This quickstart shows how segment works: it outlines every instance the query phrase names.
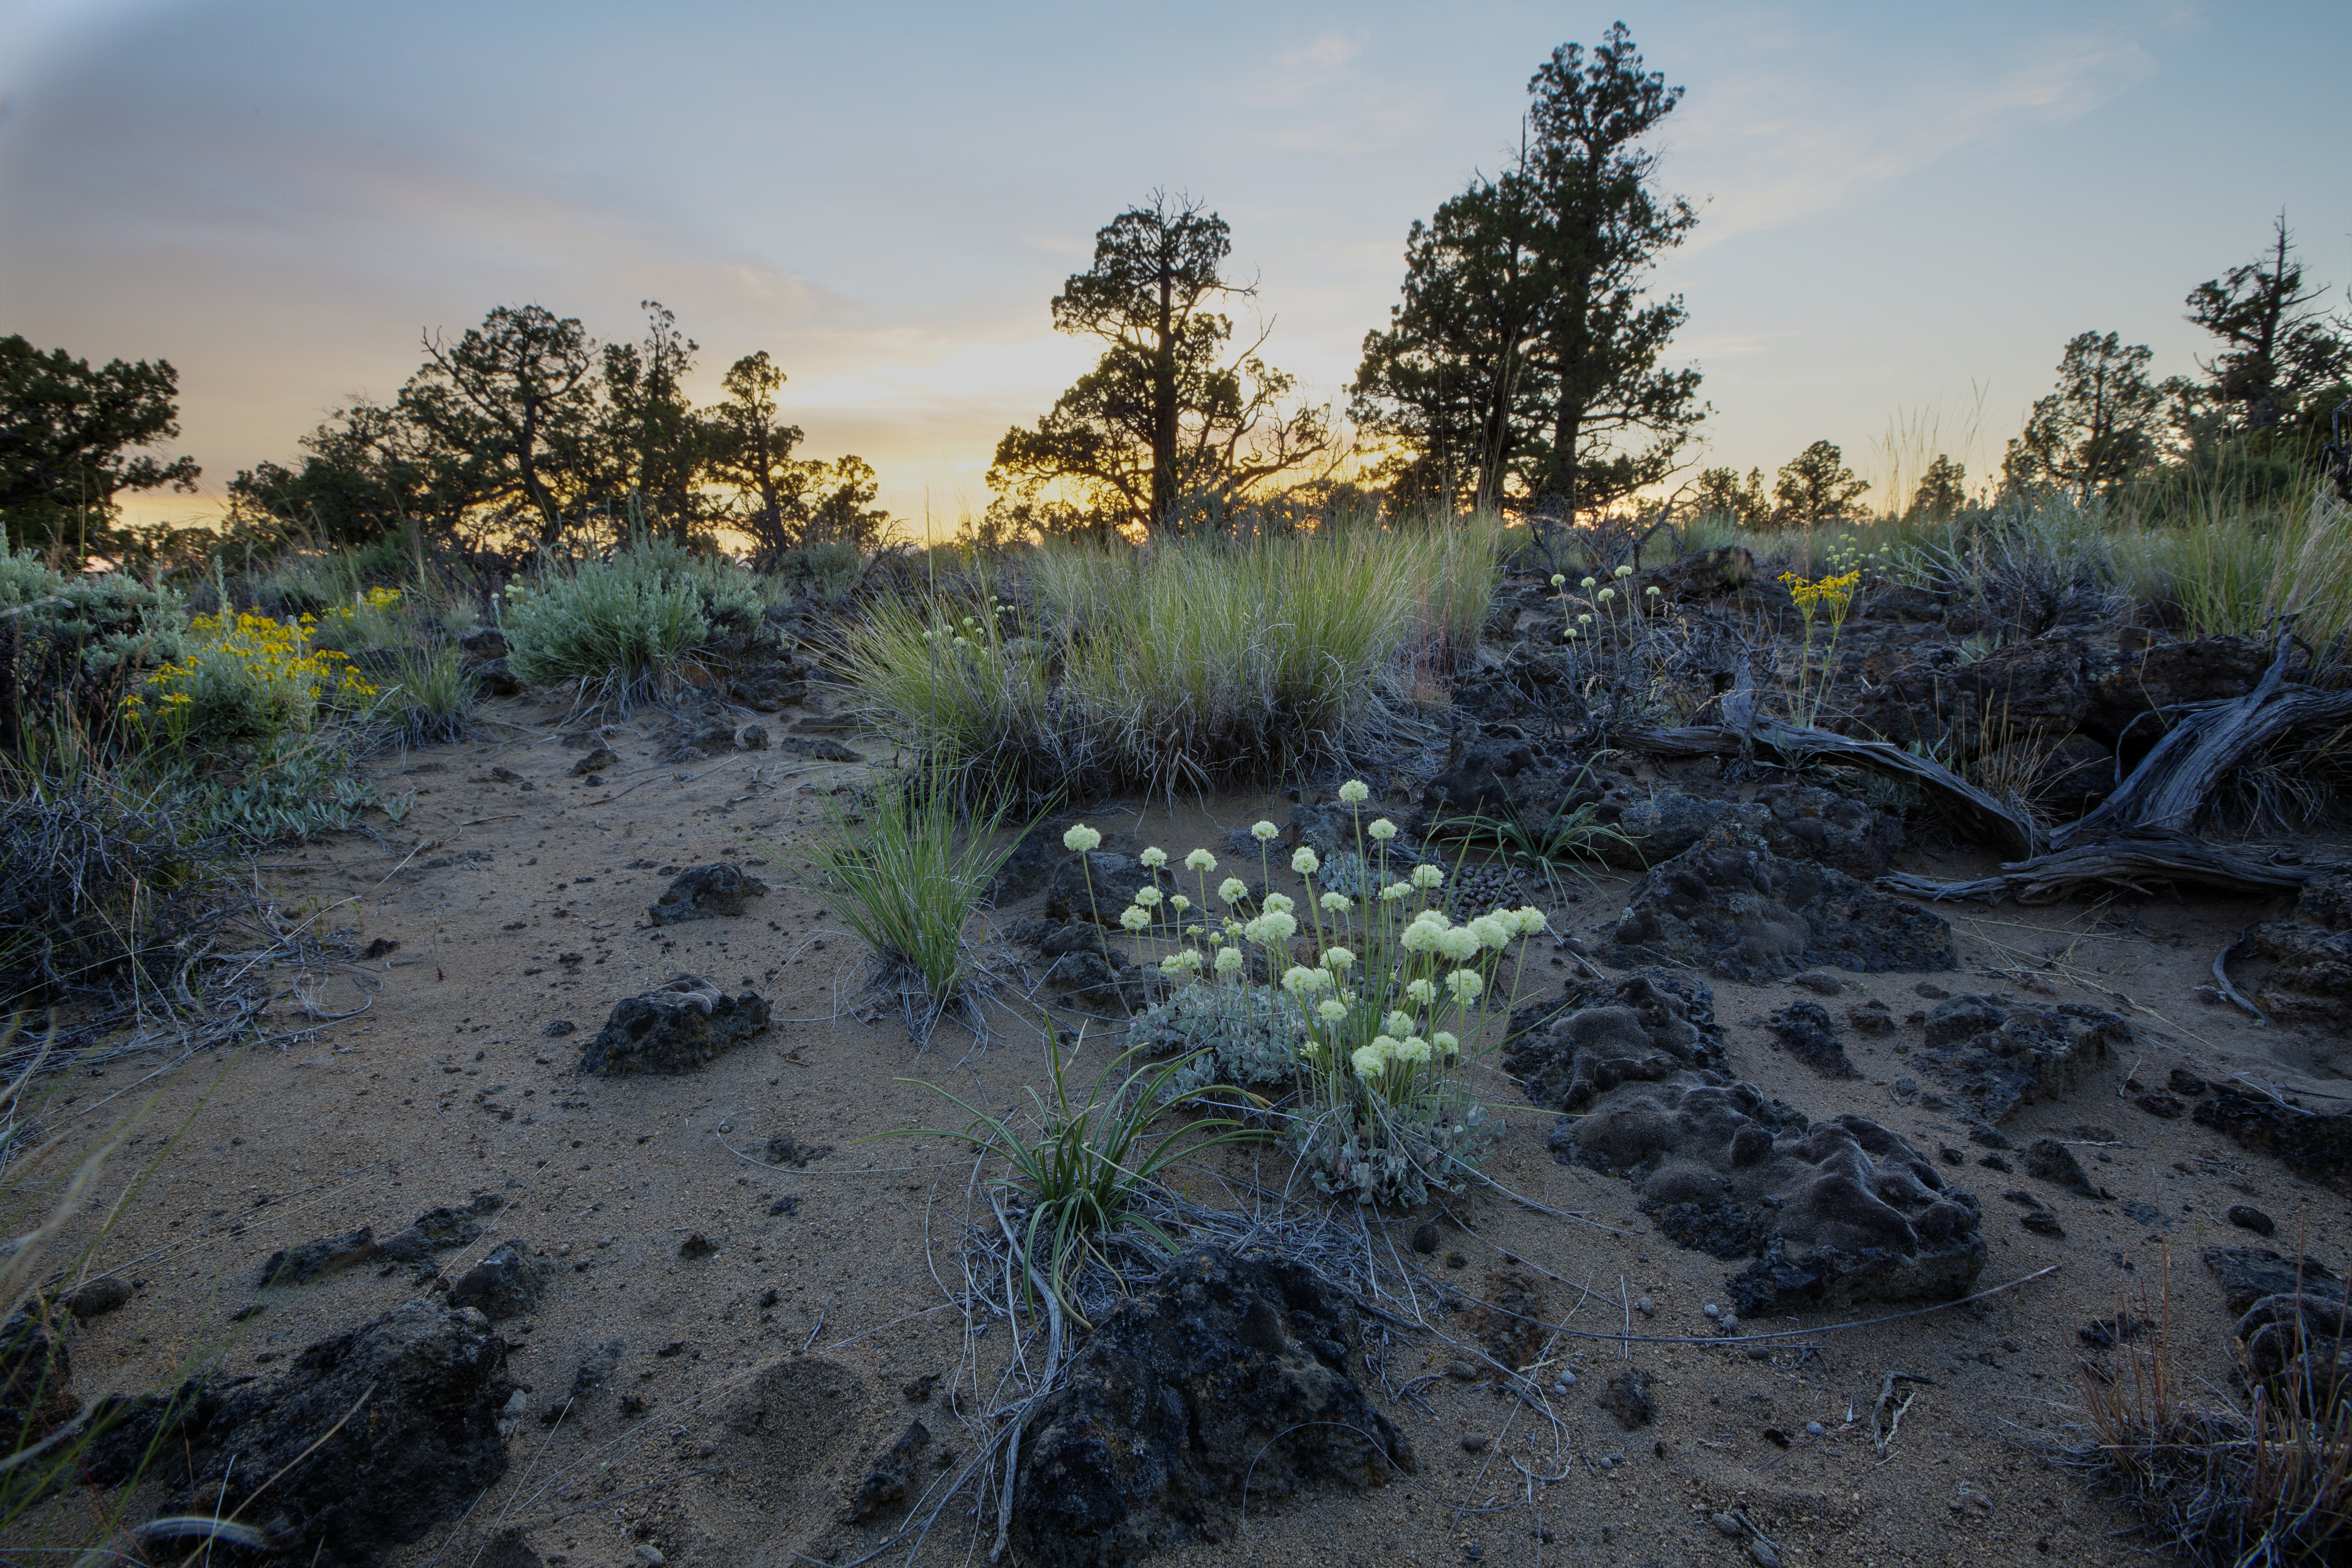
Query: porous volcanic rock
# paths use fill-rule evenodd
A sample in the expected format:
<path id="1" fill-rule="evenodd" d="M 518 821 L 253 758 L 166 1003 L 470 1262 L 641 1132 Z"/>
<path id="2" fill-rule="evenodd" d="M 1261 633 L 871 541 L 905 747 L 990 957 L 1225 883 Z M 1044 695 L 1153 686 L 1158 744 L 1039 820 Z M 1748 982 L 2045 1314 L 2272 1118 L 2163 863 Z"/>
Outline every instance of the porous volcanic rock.
<path id="1" fill-rule="evenodd" d="M 2200 1256 L 2221 1286 L 2226 1303 L 2231 1311 L 2243 1314 L 2260 1299 L 2284 1294 L 2304 1294 L 2342 1304 L 2352 1292 L 2352 1288 L 2315 1259 L 2286 1258 L 2275 1250 L 2256 1247 L 2207 1248 Z"/>
<path id="2" fill-rule="evenodd" d="M 748 990 L 740 996 L 729 996 L 714 980 L 683 973 L 656 989 L 621 1001 L 614 1007 L 606 1024 L 587 1045 L 579 1066 L 583 1073 L 609 1077 L 645 1073 L 678 1073 L 699 1068 L 723 1051 L 741 1044 L 769 1026 L 770 1005 Z"/>
<path id="3" fill-rule="evenodd" d="M 1860 1076 L 1837 1037 L 1835 1026 L 1826 1009 L 1815 1001 L 1798 1001 L 1771 1013 L 1766 1026 L 1783 1048 L 1822 1077 L 1850 1079 Z"/>
<path id="4" fill-rule="evenodd" d="M 1282 1497 L 1320 1479 L 1362 1488 L 1413 1467 L 1410 1444 L 1358 1385 L 1347 1364 L 1358 1334 L 1352 1308 L 1304 1266 L 1269 1255 L 1197 1247 L 1180 1254 L 1149 1288 L 1102 1315 L 1067 1377 L 1030 1419 L 1022 1443 L 1011 1534 L 1021 1561 L 1048 1568 L 1111 1568 L 1189 1538 L 1216 1538 L 1240 1506 Z"/>
<path id="5" fill-rule="evenodd" d="M 554 1271 L 551 1265 L 532 1257 L 524 1243 L 511 1238 L 498 1247 L 459 1278 L 451 1288 L 448 1300 L 452 1307 L 475 1309 L 493 1322 L 535 1310 Z"/>
<path id="6" fill-rule="evenodd" d="M 1642 1207 L 1675 1243 L 1728 1260 L 1755 1259 L 1727 1281 L 1741 1314 L 1863 1301 L 1942 1300 L 1965 1293 L 1987 1261 L 1977 1202 L 1971 1194 L 1948 1186 L 1930 1161 L 1874 1121 L 1850 1114 L 1817 1124 L 1748 1083 L 1697 1069 L 1656 1081 L 1629 1082 L 1592 1099 L 1585 1116 L 1563 1119 L 1549 1140 L 1556 1158 L 1632 1177 Z"/>
<path id="7" fill-rule="evenodd" d="M 1047 884 L 1045 911 L 1050 919 L 1064 921 L 1090 921 L 1108 927 L 1115 924 L 1138 890 L 1153 882 L 1151 872 L 1134 856 L 1097 849 L 1083 855 L 1067 854 L 1054 865 Z"/>
<path id="8" fill-rule="evenodd" d="M 2294 911 L 2298 921 L 2330 931 L 2352 931 L 2352 871 L 2335 871 L 2312 879 L 2304 885 Z"/>
<path id="9" fill-rule="evenodd" d="M 733 863 L 721 862 L 688 868 L 677 876 L 657 900 L 648 907 L 648 917 L 655 925 L 671 924 L 741 914 L 748 900 L 766 895 L 767 885 Z"/>
<path id="10" fill-rule="evenodd" d="M 1835 868 L 1775 855 L 1752 826 L 1736 819 L 1722 823 L 1692 848 L 1650 871 L 1634 890 L 1628 908 L 1609 933 L 1616 963 L 1631 965 L 1647 955 L 1661 956 L 1753 984 L 1769 984 L 1808 967 L 1829 965 L 1860 972 L 1952 970 L 1958 964 L 1951 927 L 1939 916 L 1909 901 L 1880 893 Z"/>
<path id="11" fill-rule="evenodd" d="M 2267 1296 L 2253 1302 L 2233 1328 L 2237 1338 L 2243 1343 L 2248 1373 L 2315 1415 L 2324 1416 L 2352 1390 L 2352 1307 L 2340 1293 L 2331 1298 L 2311 1292 Z"/>
<path id="12" fill-rule="evenodd" d="M 1962 994 L 1941 1001 L 1927 1015 L 1921 1064 L 1948 1085 L 1979 1121 L 1997 1124 L 2021 1106 L 2069 1093 L 2114 1050 L 2134 1038 L 2130 1024 L 2116 1013 L 2075 1004 L 2040 1008 L 2000 995 Z"/>
<path id="13" fill-rule="evenodd" d="M 2242 949 L 2273 964 L 2258 990 L 2256 998 L 2265 1011 L 2278 1016 L 2344 1029 L 2352 1026 L 2352 931 L 2332 930 L 2298 921 L 2273 921 L 2257 925 L 2246 933 Z"/>
<path id="14" fill-rule="evenodd" d="M 126 1481 L 139 1466 L 177 1496 L 162 1513 L 236 1514 L 248 1493 L 269 1487 L 242 1516 L 284 1544 L 289 1561 L 327 1565 L 371 1565 L 389 1548 L 415 1540 L 434 1525 L 460 1516 L 508 1468 L 500 1418 L 516 1390 L 505 1374 L 505 1346 L 480 1314 L 420 1300 L 403 1303 L 365 1326 L 304 1349 L 277 1378 L 191 1382 L 174 1394 L 112 1403 L 86 1463 L 91 1479 L 107 1486 Z"/>
<path id="15" fill-rule="evenodd" d="M 1883 873 L 1905 843 L 1901 820 L 1820 786 L 1782 784 L 1765 787 L 1750 802 L 1698 796 L 1680 790 L 1662 789 L 1630 803 L 1602 808 L 1610 825 L 1621 837 L 1598 841 L 1594 847 L 1606 863 L 1627 869 L 1646 869 L 1684 853 L 1728 822 L 1739 822 L 1757 834 L 1770 852 L 1788 858 L 1814 860 L 1861 879 Z"/>
<path id="16" fill-rule="evenodd" d="M 1727 1064 L 1726 1047 L 1713 1012 L 1713 993 L 1706 984 L 1663 970 L 1646 969 L 1621 980 L 1572 982 L 1560 1000 L 1523 1007 L 1512 1016 L 1503 1051 L 1504 1070 L 1521 1083 L 1529 1099 L 1564 1111 L 1580 1110 L 1597 1096 L 1628 1082 L 1659 1081 L 1687 1069 L 1724 1069 Z"/>
<path id="17" fill-rule="evenodd" d="M 2319 1115 L 2266 1099 L 2233 1093 L 2218 1093 L 2197 1104 L 2192 1116 L 2196 1124 L 2221 1131 L 2240 1144 L 2272 1155 L 2303 1176 L 2318 1181 L 2338 1192 L 2352 1193 L 2352 1112 Z"/>

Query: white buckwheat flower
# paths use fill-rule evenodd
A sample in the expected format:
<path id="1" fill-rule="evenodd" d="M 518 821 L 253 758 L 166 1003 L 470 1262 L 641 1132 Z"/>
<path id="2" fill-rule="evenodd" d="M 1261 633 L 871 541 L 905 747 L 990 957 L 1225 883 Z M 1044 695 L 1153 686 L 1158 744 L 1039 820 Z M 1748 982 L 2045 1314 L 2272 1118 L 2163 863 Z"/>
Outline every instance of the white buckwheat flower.
<path id="1" fill-rule="evenodd" d="M 1140 863 L 1147 868 L 1155 868 L 1164 867 L 1167 863 L 1168 858 L 1165 850 L 1156 847 L 1145 848 L 1139 857 Z"/>
<path id="2" fill-rule="evenodd" d="M 1404 986 L 1404 993 L 1409 999 L 1421 1005 L 1427 1006 L 1434 1001 L 1435 989 L 1432 982 L 1426 978 L 1417 978 Z"/>
<path id="3" fill-rule="evenodd" d="M 1244 962 L 1244 955 L 1238 948 L 1227 946 L 1220 949 L 1216 954 L 1213 962 L 1215 971 L 1221 974 L 1229 974 L 1241 970 Z"/>
<path id="4" fill-rule="evenodd" d="M 1484 981 L 1476 972 L 1467 969 L 1457 969 L 1445 976 L 1446 986 L 1458 1001 L 1465 1005 L 1475 1001 L 1484 991 Z"/>
<path id="5" fill-rule="evenodd" d="M 1220 898 L 1229 904 L 1238 903 L 1248 897 L 1248 888 L 1240 879 L 1228 877 L 1219 887 L 1218 891 Z"/>
<path id="6" fill-rule="evenodd" d="M 1138 889 L 1133 898 L 1133 902 L 1147 909 L 1154 908 L 1161 902 L 1161 894 L 1156 887 L 1147 885 Z"/>
<path id="7" fill-rule="evenodd" d="M 1400 1042 L 1396 1059 L 1413 1065 L 1428 1062 L 1433 1055 L 1431 1043 L 1417 1037 L 1409 1036 Z"/>
<path id="8" fill-rule="evenodd" d="M 1348 1009 L 1345 1004 L 1336 999 L 1326 999 L 1318 1005 L 1318 1015 L 1325 1024 L 1337 1024 L 1346 1017 Z"/>
<path id="9" fill-rule="evenodd" d="M 1381 889 L 1380 896 L 1383 901 L 1395 901 L 1408 896 L 1412 889 L 1409 884 L 1403 881 L 1397 881 Z"/>
<path id="10" fill-rule="evenodd" d="M 1366 831 L 1376 841 L 1386 842 L 1394 838 L 1399 831 L 1395 824 L 1384 817 L 1376 819 L 1367 826 Z"/>
<path id="11" fill-rule="evenodd" d="M 1326 891 L 1318 900 L 1321 909 L 1333 913 L 1344 913 L 1351 908 L 1352 901 L 1347 895 L 1335 891 Z"/>
<path id="12" fill-rule="evenodd" d="M 1615 589 L 1604 587 L 1596 595 L 1596 599 L 1603 603 L 1612 600 L 1615 596 Z"/>
<path id="13" fill-rule="evenodd" d="M 1341 802 L 1352 805 L 1360 803 L 1369 798 L 1369 786 L 1361 780 L 1349 780 L 1340 785 L 1338 794 Z"/>
<path id="14" fill-rule="evenodd" d="M 1326 950 L 1322 956 L 1322 963 L 1331 970 L 1344 972 L 1355 963 L 1356 956 L 1351 951 L 1343 947 L 1333 947 Z"/>
<path id="15" fill-rule="evenodd" d="M 1439 1053 L 1450 1058 L 1459 1054 L 1459 1040 L 1452 1032 L 1439 1031 L 1432 1038 L 1432 1044 Z"/>
<path id="16" fill-rule="evenodd" d="M 1149 910 L 1139 907 L 1129 906 L 1119 916 L 1119 925 L 1131 931 L 1141 931 L 1152 924 L 1152 917 Z"/>
<path id="17" fill-rule="evenodd" d="M 1544 911 L 1533 906 L 1523 906 L 1511 912 L 1520 936 L 1533 936 L 1548 929 L 1548 918 Z"/>
<path id="18" fill-rule="evenodd" d="M 1479 932 L 1472 925 L 1449 928 L 1438 937 L 1437 948 L 1447 959 L 1457 963 L 1465 963 L 1475 957 L 1483 944 Z"/>
<path id="19" fill-rule="evenodd" d="M 1358 1047 L 1350 1054 L 1350 1063 L 1359 1076 L 1367 1079 L 1377 1077 L 1385 1069 L 1388 1058 L 1380 1048 L 1381 1041 L 1377 1040 L 1370 1045 Z"/>
<path id="20" fill-rule="evenodd" d="M 1629 564 L 1622 564 L 1615 569 L 1614 576 L 1621 580 L 1633 575 L 1634 568 Z"/>
<path id="21" fill-rule="evenodd" d="M 1262 914 L 1248 923 L 1244 930 L 1249 939 L 1264 946 L 1273 946 L 1286 942 L 1297 934 L 1297 922 L 1289 912 L 1276 910 Z"/>
<path id="22" fill-rule="evenodd" d="M 1261 820 L 1254 825 L 1250 829 L 1251 836 L 1262 842 L 1269 842 L 1278 836 L 1279 831 L 1271 821 Z"/>
<path id="23" fill-rule="evenodd" d="M 1292 964 L 1284 973 L 1279 984 L 1295 997 L 1301 997 L 1312 990 L 1312 972 L 1304 966 Z"/>
<path id="24" fill-rule="evenodd" d="M 1381 1020 L 1381 1029 L 1386 1033 L 1400 1036 L 1410 1034 L 1413 1026 L 1413 1020 L 1410 1015 L 1397 1011 L 1391 1011 Z"/>
<path id="25" fill-rule="evenodd" d="M 1564 574 L 1554 574 L 1549 580 L 1550 586 L 1555 589 L 1562 588 L 1565 584 L 1567 580 Z"/>
<path id="26" fill-rule="evenodd" d="M 1319 868 L 1320 861 L 1312 847 L 1303 846 L 1295 851 L 1291 861 L 1292 870 L 1302 875 L 1310 875 Z"/>
<path id="27" fill-rule="evenodd" d="M 1444 885 L 1445 879 L 1445 873 L 1436 865 L 1424 864 L 1414 868 L 1410 879 L 1414 887 L 1425 889 L 1434 889 Z"/>
<path id="28" fill-rule="evenodd" d="M 1213 871 L 1218 864 L 1213 856 L 1204 849 L 1196 848 L 1188 854 L 1184 863 L 1187 868 L 1200 872 Z"/>
<path id="29" fill-rule="evenodd" d="M 1098 847 L 1102 840 L 1102 834 L 1097 830 L 1080 824 L 1073 826 L 1065 833 L 1063 840 L 1066 849 L 1077 853 L 1089 852 Z"/>
<path id="30" fill-rule="evenodd" d="M 1598 581 L 1595 577 L 1588 575 L 1582 579 L 1580 584 L 1583 588 L 1591 589 L 1597 585 Z"/>
<path id="31" fill-rule="evenodd" d="M 1180 914 L 1191 907 L 1191 900 L 1186 896 L 1180 893 L 1170 896 L 1169 904 L 1171 909 Z"/>
<path id="32" fill-rule="evenodd" d="M 1662 596 L 1662 590 L 1657 584 L 1652 584 L 1645 589 L 1645 596 L 1655 598 Z"/>
<path id="33" fill-rule="evenodd" d="M 1508 917 L 1502 911 L 1478 917 L 1468 923 L 1482 946 L 1499 952 L 1519 934 L 1516 917 Z"/>
<path id="34" fill-rule="evenodd" d="M 1270 912 L 1290 913 L 1296 910 L 1295 901 L 1286 895 L 1277 892 L 1268 892 L 1262 901 L 1262 908 Z"/>

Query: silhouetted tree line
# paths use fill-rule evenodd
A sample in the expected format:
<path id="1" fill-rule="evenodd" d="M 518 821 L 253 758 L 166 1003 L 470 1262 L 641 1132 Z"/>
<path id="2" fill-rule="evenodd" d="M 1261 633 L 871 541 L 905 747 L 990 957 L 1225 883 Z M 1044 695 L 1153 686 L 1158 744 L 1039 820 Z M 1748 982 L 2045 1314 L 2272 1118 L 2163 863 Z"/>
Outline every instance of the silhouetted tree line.
<path id="1" fill-rule="evenodd" d="M 1408 230 L 1402 295 L 1384 328 L 1368 333 L 1347 410 L 1360 444 L 1344 451 L 1337 421 L 1261 355 L 1269 329 L 1239 335 L 1228 310 L 1257 289 L 1228 274 L 1230 227 L 1195 198 L 1158 192 L 1098 231 L 1092 260 L 1050 302 L 1055 328 L 1101 342 L 1100 361 L 1033 425 L 1010 428 L 995 448 L 981 542 L 1055 533 L 1130 537 L 1297 521 L 1343 489 L 1396 509 L 1487 507 L 1563 524 L 1620 506 L 1682 472 L 1706 407 L 1698 368 L 1664 363 L 1685 305 L 1647 293 L 1649 273 L 1698 221 L 1690 203 L 1662 191 L 1653 137 L 1684 95 L 1649 69 L 1621 22 L 1592 50 L 1564 43 L 1532 76 L 1517 152 Z M 682 536 L 740 529 L 765 556 L 830 541 L 869 546 L 887 527 L 866 462 L 798 458 L 803 433 L 779 411 L 784 375 L 763 351 L 734 362 L 720 403 L 697 408 L 682 391 L 698 351 L 665 308 L 649 301 L 643 341 L 602 345 L 540 305 L 501 306 L 453 341 L 428 334 L 424 364 L 390 403 L 354 401 L 300 440 L 301 458 L 243 470 L 227 486 L 236 521 L 350 544 L 407 528 L 464 544 L 554 542 L 584 525 L 643 527 Z M 2105 498 L 2156 473 L 2229 481 L 2252 498 L 2281 493 L 2303 476 L 2352 374 L 2352 321 L 2321 309 L 2282 217 L 2264 254 L 2190 291 L 2188 316 L 2220 343 L 2197 377 L 2149 380 L 2150 351 L 2107 331 L 2077 335 L 2001 463 L 2000 490 Z M 195 464 L 134 454 L 176 435 L 176 374 L 164 361 L 89 364 L 0 339 L 0 516 L 12 541 L 72 548 L 104 537 L 121 492 L 194 484 Z M 1754 526 L 1808 525 L 1853 515 L 1868 489 L 1825 439 L 1812 443 L 1776 473 L 1705 468 L 1678 489 L 1675 505 Z M 1948 516 L 1973 500 L 1962 465 L 1939 454 L 1909 496 L 1884 502 L 1914 515 Z"/>

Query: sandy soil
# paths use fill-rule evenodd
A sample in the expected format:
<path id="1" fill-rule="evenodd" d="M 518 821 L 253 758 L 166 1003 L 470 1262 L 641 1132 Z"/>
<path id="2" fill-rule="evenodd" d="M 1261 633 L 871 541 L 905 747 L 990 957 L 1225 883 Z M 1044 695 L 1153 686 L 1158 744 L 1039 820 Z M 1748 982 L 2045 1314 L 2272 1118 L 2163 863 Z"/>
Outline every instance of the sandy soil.
<path id="1" fill-rule="evenodd" d="M 971 1455 L 1004 1327 L 966 1347 L 953 1288 L 971 1166 L 943 1141 L 856 1141 L 951 1116 L 911 1075 L 1005 1106 L 1043 1070 L 1034 1029 L 982 1050 L 950 1029 L 924 1055 L 862 986 L 868 956 L 801 878 L 794 846 L 822 817 L 820 797 L 863 770 L 766 750 L 663 766 L 655 713 L 607 737 L 622 764 L 601 787 L 574 779 L 560 708 L 506 704 L 478 740 L 383 762 L 386 785 L 417 794 L 404 826 L 269 856 L 271 886 L 376 958 L 322 975 L 316 1007 L 359 1016 L 320 1026 L 281 1005 L 284 1043 L 196 1060 L 176 1075 L 104 1180 L 106 1202 L 144 1181 L 90 1267 L 136 1282 L 129 1305 L 86 1326 L 74 1347 L 78 1392 L 150 1385 L 202 1362 L 252 1373 L 414 1293 L 410 1273 L 356 1267 L 298 1288 L 255 1289 L 271 1250 L 366 1224 L 388 1235 L 427 1208 L 495 1193 L 508 1201 L 478 1242 L 441 1260 L 449 1278 L 502 1240 L 521 1237 L 560 1270 L 537 1315 L 501 1324 L 534 1415 L 561 1405 L 583 1361 L 617 1343 L 617 1364 L 557 1426 L 521 1422 L 507 1475 L 460 1521 L 394 1554 L 397 1564 L 763 1564 L 858 1559 L 890 1529 L 836 1522 L 845 1497 L 875 1456 L 918 1415 L 960 1460 Z M 2116 1204 L 2041 1192 L 2071 1233 L 2061 1241 L 2026 1232 L 2000 1191 L 2042 1184 L 1965 1165 L 1954 1174 L 1983 1199 L 1992 1255 L 1983 1286 L 2057 1271 L 1977 1305 L 1845 1332 L 1833 1314 L 1746 1328 L 1816 1330 L 1755 1359 L 1739 1348 L 1586 1342 L 1567 1358 L 1580 1384 L 1554 1404 L 1572 1459 L 1559 1481 L 1554 1433 L 1490 1385 L 1442 1378 L 1390 1409 L 1421 1455 L 1418 1476 L 1365 1495 L 1327 1491 L 1255 1511 L 1238 1537 L 1171 1553 L 1168 1562 L 1737 1563 L 1748 1558 L 1707 1519 L 1738 1507 L 1796 1564 L 2137 1563 L 2131 1518 L 2040 1457 L 2083 1421 L 2077 1327 L 2121 1310 L 2152 1313 L 2167 1281 L 2176 1376 L 2225 1382 L 2227 1313 L 2198 1249 L 2259 1240 L 2221 1221 L 2230 1205 L 2255 1204 L 2340 1273 L 2352 1236 L 2345 1200 L 2185 1121 L 2158 1121 L 2130 1103 L 2126 1078 L 2158 1089 L 2176 1065 L 2345 1094 L 2339 1041 L 2249 1023 L 2195 996 L 2211 958 L 2263 905 L 2137 898 L 2039 910 L 1953 908 L 1962 973 L 1860 976 L 1834 1010 L 1874 995 L 1904 1017 L 1925 985 L 2095 1003 L 2129 1015 L 2141 1043 L 2067 1101 L 2027 1107 L 2005 1129 L 2017 1143 L 2091 1123 L 2115 1135 L 2076 1151 Z M 1535 1213 L 1487 1190 L 1453 1203 L 1422 1289 L 1484 1295 L 1509 1258 L 1538 1277 L 1546 1315 L 1577 1328 L 1704 1337 L 1727 1267 L 1659 1238 L 1622 1182 L 1555 1163 L 1544 1142 L 1553 1119 L 1496 1077 L 1487 1097 L 1507 1125 L 1489 1166 L 1501 1186 L 1584 1221 Z M 770 997 L 777 1022 L 761 1038 L 690 1076 L 600 1080 L 574 1073 L 580 1047 L 617 1000 L 686 971 Z M 1864 1078 L 1825 1081 L 1781 1051 L 1755 1021 L 1803 993 L 1714 982 L 1736 1071 L 1818 1118 L 1851 1110 L 1880 1120 L 1924 1149 L 1979 1156 L 1959 1120 L 1897 1091 L 1913 1031 L 1847 1043 Z M 674 868 L 729 858 L 762 863 L 772 890 L 745 916 L 656 929 L 645 915 Z M 1177 850 L 1286 806 L 1253 797 L 1181 814 L 1097 809 L 1088 819 Z M 1653 1372 L 1659 1419 L 1629 1433 L 1592 1401 L 1623 1358 Z M 1889 1370 L 1927 1378 L 1884 1461 L 1865 1428 Z M 1392 1384 L 1455 1361 L 1461 1316 L 1433 1311 L 1433 1336 L 1391 1351 Z M 915 1560 L 973 1561 L 974 1525 L 951 1507 Z M 1564 932 L 1614 916 L 1620 879 L 1553 910 Z M 833 1151 L 801 1168 L 766 1169 L 761 1154 L 776 1133 Z M 1559 981 L 1539 946 L 1522 983 L 1523 1000 Z M 130 1060 L 80 1091 L 92 1101 L 147 1069 Z M 127 1096 L 89 1120 L 90 1140 L 119 1121 Z M 930 1373 L 943 1379 L 919 1405 L 906 1386 Z M 69 1533 L 79 1499 L 46 1528 Z"/>

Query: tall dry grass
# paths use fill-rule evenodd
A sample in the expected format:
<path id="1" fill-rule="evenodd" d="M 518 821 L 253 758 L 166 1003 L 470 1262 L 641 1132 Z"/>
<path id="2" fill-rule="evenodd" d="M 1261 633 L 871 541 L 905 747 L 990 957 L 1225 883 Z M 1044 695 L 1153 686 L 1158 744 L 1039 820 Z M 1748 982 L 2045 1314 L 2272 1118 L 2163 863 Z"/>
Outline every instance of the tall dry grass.
<path id="1" fill-rule="evenodd" d="M 1499 521 L 1481 517 L 1456 528 L 1341 524 L 1290 535 L 1168 541 L 1139 549 L 1054 542 L 908 602 L 883 601 L 849 644 L 845 658 L 873 717 L 925 752 L 979 766 L 1033 795 L 1139 787 L 1164 793 L 1277 778 L 1316 758 L 1348 755 L 1393 721 L 1414 668 L 1450 663 L 1472 649 L 1498 573 Z"/>

